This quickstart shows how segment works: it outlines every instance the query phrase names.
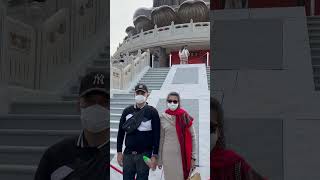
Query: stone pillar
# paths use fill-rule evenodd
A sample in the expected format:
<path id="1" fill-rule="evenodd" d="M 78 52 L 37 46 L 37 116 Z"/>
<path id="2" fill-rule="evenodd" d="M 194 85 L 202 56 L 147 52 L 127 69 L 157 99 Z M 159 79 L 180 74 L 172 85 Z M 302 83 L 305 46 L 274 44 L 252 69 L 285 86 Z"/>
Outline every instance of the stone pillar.
<path id="1" fill-rule="evenodd" d="M 168 67 L 169 65 L 169 57 L 166 53 L 166 49 L 161 47 L 155 47 L 154 49 L 153 47 L 151 51 L 154 56 L 154 68 L 163 67 Z"/>

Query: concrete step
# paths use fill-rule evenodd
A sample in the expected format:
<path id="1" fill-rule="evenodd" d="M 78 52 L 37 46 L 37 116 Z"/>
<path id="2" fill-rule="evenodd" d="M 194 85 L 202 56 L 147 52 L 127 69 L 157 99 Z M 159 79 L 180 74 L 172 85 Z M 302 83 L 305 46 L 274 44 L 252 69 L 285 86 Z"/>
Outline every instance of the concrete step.
<path id="1" fill-rule="evenodd" d="M 17 114 L 10 114 L 12 115 L 0 116 L 0 127 L 3 129 L 31 129 L 52 130 L 58 129 L 61 130 L 77 130 L 81 129 L 80 115 L 43 115 L 25 114 L 21 115 Z"/>
<path id="2" fill-rule="evenodd" d="M 14 129 L 0 129 L 0 145 L 13 146 L 49 146 L 54 144 L 60 141 L 65 138 L 79 135 L 81 131 L 77 130 L 36 130 Z"/>
<path id="3" fill-rule="evenodd" d="M 110 137 L 112 137 L 117 138 L 118 130 L 118 128 L 110 128 Z"/>
<path id="4" fill-rule="evenodd" d="M 43 154 L 47 148 L 46 146 L 0 146 L 0 164 L 8 164 L 12 165 L 16 164 L 23 165 L 31 165 L 38 164 Z"/>
<path id="5" fill-rule="evenodd" d="M 142 79 L 138 82 L 141 83 L 145 83 L 143 84 L 152 83 L 159 83 L 163 84 L 163 83 L 165 79 L 143 79 L 142 81 Z"/>
<path id="6" fill-rule="evenodd" d="M 164 81 L 159 82 L 161 81 L 157 82 L 153 82 L 152 81 L 148 82 L 138 82 L 141 83 L 146 84 L 148 86 L 162 86 L 163 82 Z"/>
<path id="7" fill-rule="evenodd" d="M 134 95 L 133 94 L 125 93 L 123 94 L 113 94 L 113 98 L 111 99 L 122 98 L 128 98 L 129 99 L 134 98 Z"/>
<path id="8" fill-rule="evenodd" d="M 110 149 L 115 149 L 116 151 L 117 147 L 117 143 L 116 145 L 117 139 L 118 138 L 110 138 Z"/>
<path id="9" fill-rule="evenodd" d="M 311 53 L 312 57 L 317 58 L 319 58 L 320 56 L 320 48 L 311 48 Z"/>
<path id="10" fill-rule="evenodd" d="M 120 120 L 122 114 L 120 113 L 110 113 L 110 120 Z"/>
<path id="11" fill-rule="evenodd" d="M 135 101 L 132 97 L 131 99 L 123 98 L 112 98 L 110 101 L 110 103 L 117 102 L 128 102 L 132 104 L 136 103 L 135 102 Z"/>
<path id="12" fill-rule="evenodd" d="M 36 171 L 37 167 L 38 166 L 32 165 L 14 165 L 0 164 L 0 179 L 3 180 L 29 180 L 34 179 L 34 175 Z"/>
<path id="13" fill-rule="evenodd" d="M 166 74 L 146 74 L 142 77 L 145 78 L 145 77 L 154 78 L 152 77 L 157 78 L 155 77 L 159 78 L 164 78 L 168 75 Z"/>
<path id="14" fill-rule="evenodd" d="M 125 108 L 133 104 L 132 102 L 111 102 L 110 105 L 110 107 L 117 108 Z"/>
<path id="15" fill-rule="evenodd" d="M 117 128 L 118 130 L 119 126 L 120 119 L 116 120 L 110 120 L 110 128 Z"/>
<path id="16" fill-rule="evenodd" d="M 27 102 L 22 101 L 18 102 L 14 102 L 11 106 L 10 111 L 11 114 L 55 114 L 74 115 L 79 114 L 77 107 L 77 101 L 43 101 Z"/>
<path id="17" fill-rule="evenodd" d="M 312 56 L 312 64 L 315 65 L 320 65 L 320 56 Z"/>
<path id="18" fill-rule="evenodd" d="M 121 114 L 122 114 L 122 113 L 124 109 L 125 108 L 119 108 L 115 107 L 114 109 L 114 107 L 110 107 L 110 113 Z"/>

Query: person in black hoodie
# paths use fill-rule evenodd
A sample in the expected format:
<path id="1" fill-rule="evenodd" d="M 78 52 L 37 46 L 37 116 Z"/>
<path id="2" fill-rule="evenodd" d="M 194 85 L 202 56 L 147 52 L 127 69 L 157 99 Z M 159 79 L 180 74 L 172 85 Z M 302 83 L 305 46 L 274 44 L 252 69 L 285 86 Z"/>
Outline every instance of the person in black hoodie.
<path id="1" fill-rule="evenodd" d="M 142 84 L 138 84 L 135 88 L 135 98 L 136 104 L 130 106 L 124 109 L 120 121 L 118 133 L 117 138 L 117 160 L 120 166 L 123 166 L 123 180 L 134 180 L 137 174 L 137 180 L 148 180 L 149 172 L 149 168 L 155 170 L 157 165 L 157 161 L 159 145 L 160 137 L 160 120 L 158 112 L 154 107 L 148 105 L 146 101 L 148 96 L 148 89 L 146 85 Z M 127 133 L 123 128 L 124 123 L 140 111 L 144 111 L 143 115 L 139 117 L 142 121 L 140 125 L 133 132 Z M 143 156 L 151 157 L 151 163 L 149 166 L 143 161 Z M 123 153 L 122 152 L 124 138 L 125 136 L 125 149 Z"/>
<path id="2" fill-rule="evenodd" d="M 108 153 L 109 151 L 109 105 L 109 80 L 107 77 L 106 73 L 97 72 L 93 72 L 84 77 L 81 82 L 79 96 L 79 102 L 81 110 L 80 118 L 83 129 L 79 136 L 67 138 L 48 148 L 43 155 L 40 161 L 34 180 L 86 180 L 90 179 L 101 180 L 106 180 L 109 176 L 109 169 L 106 165 L 110 162 Z"/>

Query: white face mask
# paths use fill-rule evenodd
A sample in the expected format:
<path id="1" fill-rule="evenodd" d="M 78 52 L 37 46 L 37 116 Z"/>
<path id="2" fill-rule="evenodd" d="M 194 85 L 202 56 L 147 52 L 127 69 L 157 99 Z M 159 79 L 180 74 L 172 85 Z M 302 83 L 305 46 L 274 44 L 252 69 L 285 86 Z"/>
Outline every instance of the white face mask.
<path id="1" fill-rule="evenodd" d="M 102 131 L 108 128 L 109 120 L 109 110 L 106 108 L 100 105 L 96 104 L 97 105 L 93 105 L 86 108 L 81 108 L 81 119 L 82 127 L 87 130 L 93 133 L 97 133 Z"/>
<path id="2" fill-rule="evenodd" d="M 141 104 L 145 102 L 146 102 L 146 97 L 142 95 L 136 95 L 135 98 L 135 100 L 137 104 Z"/>
<path id="3" fill-rule="evenodd" d="M 218 139 L 217 133 L 211 133 L 210 136 L 210 144 L 211 152 L 213 150 L 215 146 Z"/>
<path id="4" fill-rule="evenodd" d="M 178 108 L 179 104 L 178 103 L 176 104 L 172 103 L 168 103 L 167 105 L 170 110 L 173 111 L 174 111 Z"/>

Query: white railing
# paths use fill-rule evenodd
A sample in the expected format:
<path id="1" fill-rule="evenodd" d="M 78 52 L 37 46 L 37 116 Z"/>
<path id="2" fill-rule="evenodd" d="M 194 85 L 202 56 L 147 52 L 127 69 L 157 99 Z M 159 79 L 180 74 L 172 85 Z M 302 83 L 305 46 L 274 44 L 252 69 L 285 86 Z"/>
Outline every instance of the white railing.
<path id="1" fill-rule="evenodd" d="M 30 26 L 21 22 L 15 20 L 11 18 L 7 17 L 6 20 L 6 27 L 5 34 L 6 32 L 5 49 L 5 57 L 3 60 L 1 65 L 3 66 L 4 76 L 4 80 L 14 84 L 21 85 L 28 88 L 34 88 L 35 79 L 36 63 L 36 34 L 34 29 Z"/>
<path id="2" fill-rule="evenodd" d="M 5 35 L 5 26 L 6 10 L 4 5 L 2 1 L 0 1 L 0 80 L 3 81 L 5 80 L 4 75 L 4 69 L 3 64 L 5 56 L 4 55 L 4 50 L 5 44 L 4 40 L 6 36 Z"/>
<path id="3" fill-rule="evenodd" d="M 130 87 L 131 83 L 136 80 L 139 75 L 143 70 L 145 68 L 150 65 L 150 53 L 148 49 L 147 51 L 141 54 L 140 50 L 136 56 L 135 56 L 131 62 L 124 66 L 123 67 L 119 66 L 112 66 L 111 71 L 112 80 L 111 85 L 111 89 L 126 90 Z"/>
<path id="4" fill-rule="evenodd" d="M 101 42 L 101 39 L 106 39 L 107 17 L 108 6 L 106 0 L 77 0 L 67 1 L 55 0 L 53 8 L 48 10 L 53 14 L 44 21 L 35 26 L 31 26 L 24 22 L 19 21 L 7 16 L 0 3 L 0 80 L 20 85 L 26 88 L 49 90 L 56 91 L 53 88 L 65 83 L 68 79 L 71 72 L 78 70 L 80 71 L 78 65 L 85 61 L 88 54 L 97 51 L 96 42 Z M 69 71 L 70 68 L 77 68 Z"/>
<path id="5" fill-rule="evenodd" d="M 42 86 L 47 80 L 51 76 L 55 74 L 54 72 L 60 67 L 70 63 L 71 59 L 70 54 L 71 56 L 70 41 L 70 29 L 69 14 L 67 9 L 61 9 L 42 24 L 40 35 L 42 37 L 40 43 L 39 41 L 38 47 L 43 47 L 38 49 L 39 53 L 39 60 L 41 61 L 40 66 L 41 71 L 38 72 L 37 77 L 39 77 L 39 82 L 36 87 L 41 89 Z"/>
<path id="6" fill-rule="evenodd" d="M 194 41 L 198 42 L 205 41 L 210 41 L 210 22 L 201 22 L 193 23 L 191 19 L 191 23 L 181 24 L 176 24 L 176 26 L 173 22 L 170 26 L 160 27 L 155 26 L 154 29 L 147 31 L 141 31 L 140 33 L 130 37 L 123 41 L 119 46 L 114 56 L 118 56 L 122 52 L 135 51 L 139 49 L 143 49 L 156 46 L 169 44 L 175 44 L 180 42 L 182 43 L 186 43 L 190 41 Z"/>

